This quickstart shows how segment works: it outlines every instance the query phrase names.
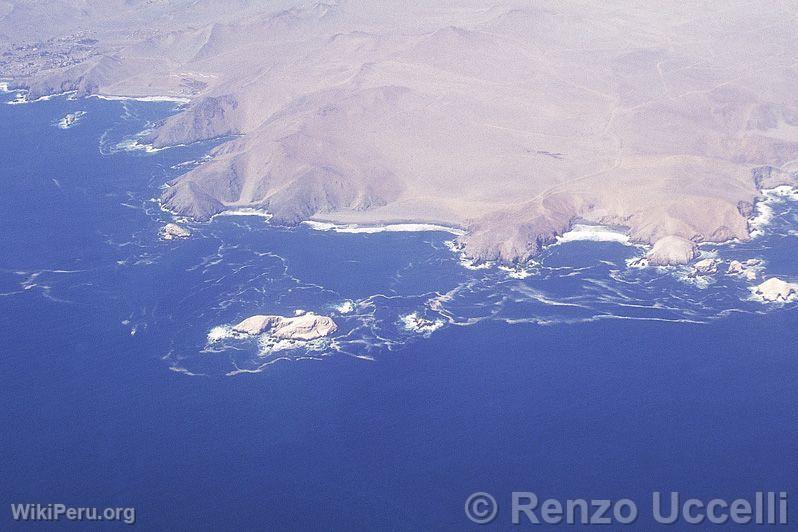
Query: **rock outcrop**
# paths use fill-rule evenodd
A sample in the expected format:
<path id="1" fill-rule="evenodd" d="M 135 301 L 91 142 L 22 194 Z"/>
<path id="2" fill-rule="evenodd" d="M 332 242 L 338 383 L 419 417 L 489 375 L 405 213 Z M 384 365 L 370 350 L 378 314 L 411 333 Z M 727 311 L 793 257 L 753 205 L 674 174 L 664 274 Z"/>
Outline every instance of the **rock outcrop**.
<path id="1" fill-rule="evenodd" d="M 267 333 L 273 338 L 279 339 L 309 341 L 330 335 L 337 330 L 337 324 L 329 317 L 309 313 L 292 317 L 286 317 L 275 315 L 255 315 L 244 320 L 233 327 L 233 331 L 252 336 Z"/>
<path id="2" fill-rule="evenodd" d="M 168 223 L 160 230 L 160 234 L 162 239 L 167 240 L 187 238 L 191 236 L 191 232 L 187 229 L 181 226 L 174 223 Z"/>
<path id="3" fill-rule="evenodd" d="M 718 272 L 718 267 L 721 262 L 719 259 L 713 258 L 706 258 L 696 262 L 693 266 L 693 274 L 701 276 L 713 275 Z"/>
<path id="4" fill-rule="evenodd" d="M 202 98 L 192 105 L 190 113 L 181 113 L 165 120 L 159 128 L 145 138 L 145 142 L 151 143 L 154 147 L 161 147 L 183 143 L 187 143 L 230 135 L 238 133 L 229 116 L 238 110 L 238 103 L 235 97 L 231 95 L 220 95 L 222 96 Z"/>
<path id="5" fill-rule="evenodd" d="M 779 303 L 792 302 L 798 300 L 798 284 L 785 281 L 776 277 L 773 277 L 750 289 L 755 298 L 764 302 Z"/>
<path id="6" fill-rule="evenodd" d="M 69 113 L 59 120 L 57 126 L 61 129 L 68 129 L 74 126 L 86 115 L 86 111 L 77 111 L 74 113 Z"/>
<path id="7" fill-rule="evenodd" d="M 687 263 L 694 259 L 697 253 L 697 247 L 695 243 L 686 239 L 676 236 L 667 236 L 656 241 L 653 247 L 646 255 L 649 264 L 657 266 L 667 266 Z"/>
<path id="8" fill-rule="evenodd" d="M 736 260 L 730 261 L 727 271 L 727 275 L 741 277 L 749 281 L 755 281 L 758 275 L 756 267 L 759 265 L 760 261 L 753 259 L 749 259 L 744 262 Z"/>

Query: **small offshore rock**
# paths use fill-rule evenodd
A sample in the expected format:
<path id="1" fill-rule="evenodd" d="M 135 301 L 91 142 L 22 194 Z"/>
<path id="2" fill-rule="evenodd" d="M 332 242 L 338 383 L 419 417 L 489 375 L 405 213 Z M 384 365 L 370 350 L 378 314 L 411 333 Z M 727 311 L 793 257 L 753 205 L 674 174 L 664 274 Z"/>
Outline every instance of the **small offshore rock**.
<path id="1" fill-rule="evenodd" d="M 191 236 L 191 232 L 187 229 L 174 223 L 168 223 L 161 229 L 160 234 L 163 239 L 166 240 L 178 239 L 187 238 Z"/>

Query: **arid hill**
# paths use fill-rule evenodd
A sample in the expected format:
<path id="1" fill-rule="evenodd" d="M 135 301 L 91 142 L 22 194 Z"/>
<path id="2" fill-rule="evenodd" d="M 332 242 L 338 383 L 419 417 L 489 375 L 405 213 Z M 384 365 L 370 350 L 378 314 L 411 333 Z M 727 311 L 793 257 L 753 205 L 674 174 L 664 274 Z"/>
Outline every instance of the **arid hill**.
<path id="1" fill-rule="evenodd" d="M 634 241 L 660 244 L 653 259 L 676 263 L 692 257 L 695 242 L 749 238 L 747 219 L 761 188 L 796 182 L 798 166 L 798 8 L 786 1 L 681 2 L 677 5 L 651 1 L 496 2 L 435 1 L 411 3 L 359 1 L 325 3 L 189 0 L 59 0 L 52 2 L 0 1 L 0 75 L 12 80 L 12 86 L 30 89 L 29 98 L 65 91 L 133 96 L 168 95 L 189 97 L 192 102 L 153 131 L 148 140 L 157 147 L 223 137 L 209 161 L 178 178 L 162 195 L 166 208 L 204 220 L 227 208 L 262 207 L 287 224 L 309 219 L 354 223 L 415 221 L 454 225 L 468 230 L 461 240 L 468 254 L 478 258 L 512 260 L 528 258 L 578 220 L 626 227 Z"/>

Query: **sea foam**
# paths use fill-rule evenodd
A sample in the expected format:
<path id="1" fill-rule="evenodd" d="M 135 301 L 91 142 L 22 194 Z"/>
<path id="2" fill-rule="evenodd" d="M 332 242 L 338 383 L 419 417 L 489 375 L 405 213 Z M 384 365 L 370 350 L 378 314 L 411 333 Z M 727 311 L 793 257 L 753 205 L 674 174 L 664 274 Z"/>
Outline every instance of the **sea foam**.
<path id="1" fill-rule="evenodd" d="M 266 220 L 272 219 L 273 215 L 264 210 L 260 209 L 250 208 L 242 208 L 238 209 L 226 210 L 212 216 L 212 220 L 218 217 L 248 216 L 252 216 L 264 218 Z"/>
<path id="2" fill-rule="evenodd" d="M 173 96 L 129 96 L 111 95 L 95 94 L 95 95 L 88 96 L 109 101 L 129 101 L 152 102 L 173 102 L 182 104 L 186 104 L 190 102 L 190 98 Z"/>
<path id="3" fill-rule="evenodd" d="M 785 201 L 798 201 L 798 188 L 787 185 L 783 185 L 769 189 L 764 189 L 761 191 L 763 198 L 756 202 L 755 207 L 755 215 L 749 219 L 750 234 L 752 238 L 760 237 L 765 234 L 765 228 L 772 222 L 774 215 L 773 204 Z"/>
<path id="4" fill-rule="evenodd" d="M 626 245 L 632 245 L 630 239 L 629 235 L 609 227 L 600 225 L 574 224 L 570 230 L 557 237 L 556 244 L 560 244 L 577 241 L 614 242 Z"/>
<path id="5" fill-rule="evenodd" d="M 431 224 L 417 224 L 409 223 L 378 225 L 338 224 L 308 220 L 301 222 L 314 230 L 325 231 L 330 231 L 342 233 L 368 234 L 386 232 L 428 232 L 432 231 L 441 232 L 445 232 L 460 236 L 464 235 L 465 231 L 455 228 L 441 225 Z"/>
<path id="6" fill-rule="evenodd" d="M 406 330 L 419 333 L 425 336 L 429 336 L 435 331 L 444 326 L 445 322 L 439 319 L 433 320 L 427 319 L 423 317 L 417 312 L 413 312 L 404 316 L 400 316 L 400 320 Z"/>
<path id="7" fill-rule="evenodd" d="M 348 314 L 354 311 L 355 305 L 352 300 L 346 300 L 334 306 L 334 310 L 340 314 Z"/>

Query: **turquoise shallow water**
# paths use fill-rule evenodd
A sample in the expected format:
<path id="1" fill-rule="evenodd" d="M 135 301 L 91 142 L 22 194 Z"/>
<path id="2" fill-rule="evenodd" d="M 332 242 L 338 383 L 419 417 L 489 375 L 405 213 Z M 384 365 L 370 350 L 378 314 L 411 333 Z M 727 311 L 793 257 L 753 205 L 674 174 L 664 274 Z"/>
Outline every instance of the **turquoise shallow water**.
<path id="1" fill-rule="evenodd" d="M 256 217 L 221 217 L 208 224 L 188 224 L 193 238 L 165 243 L 157 232 L 170 217 L 152 201 L 163 184 L 202 157 L 210 144 L 157 151 L 129 150 L 137 133 L 172 110 L 172 105 L 57 98 L 44 102 L 0 107 L 2 162 L 0 169 L 0 335 L 4 344 L 2 360 L 4 479 L 1 502 L 62 502 L 83 505 L 137 506 L 138 524 L 147 528 L 234 528 L 349 529 L 353 527 L 462 529 L 470 526 L 462 507 L 469 493 L 484 489 L 506 503 L 513 489 L 560 497 L 628 497 L 639 502 L 643 527 L 650 490 L 679 490 L 696 496 L 751 497 L 755 490 L 785 490 L 796 494 L 797 320 L 794 305 L 773 309 L 748 300 L 748 283 L 725 275 L 697 281 L 685 272 L 629 269 L 625 262 L 642 251 L 614 243 L 570 243 L 550 248 L 527 278 L 517 279 L 496 268 L 468 270 L 447 247 L 448 233 L 345 234 L 273 227 Z M 300 309 L 334 316 L 340 330 L 327 342 L 272 352 L 252 340 L 207 341 L 209 332 L 257 313 L 291 314 Z M 765 235 L 750 243 L 706 249 L 725 259 L 759 257 L 770 274 L 796 278 L 795 204 L 785 200 L 773 202 L 774 218 Z M 87 111 L 73 128 L 58 129 L 58 119 L 75 110 Z M 510 515 L 502 511 L 493 525 L 506 527 Z M 407 329 L 409 315 L 423 330 Z"/>

